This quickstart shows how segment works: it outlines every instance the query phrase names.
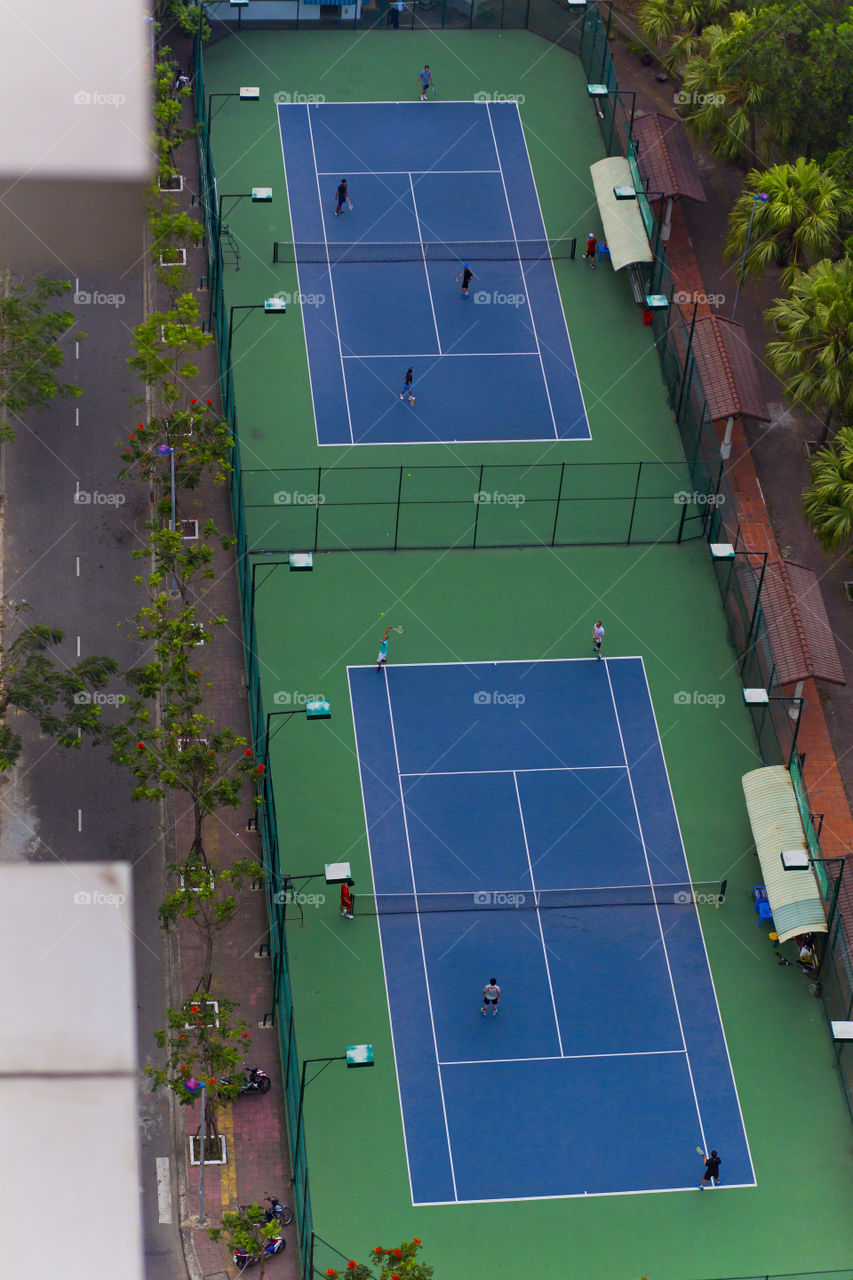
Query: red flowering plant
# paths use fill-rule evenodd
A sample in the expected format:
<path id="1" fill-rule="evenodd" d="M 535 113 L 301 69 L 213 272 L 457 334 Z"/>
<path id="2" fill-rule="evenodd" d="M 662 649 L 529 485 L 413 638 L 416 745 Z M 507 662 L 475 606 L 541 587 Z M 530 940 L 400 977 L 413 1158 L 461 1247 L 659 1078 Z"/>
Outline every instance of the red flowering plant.
<path id="1" fill-rule="evenodd" d="M 117 442 L 122 454 L 121 477 L 143 480 L 158 487 L 161 501 L 169 497 L 171 485 L 170 449 L 174 451 L 175 481 L 177 489 L 195 489 L 208 472 L 217 483 L 223 483 L 230 469 L 230 452 L 234 442 L 229 424 L 207 403 L 192 401 L 186 409 L 177 409 L 165 417 L 152 417 L 147 423 L 139 422 L 123 441 Z"/>
<path id="2" fill-rule="evenodd" d="M 418 1255 L 423 1246 L 420 1238 L 415 1237 L 410 1242 L 404 1241 L 398 1246 L 389 1248 L 377 1246 L 370 1252 L 368 1264 L 350 1260 L 341 1268 L 329 1267 L 325 1273 L 328 1280 L 431 1280 L 434 1269 L 420 1262 Z"/>

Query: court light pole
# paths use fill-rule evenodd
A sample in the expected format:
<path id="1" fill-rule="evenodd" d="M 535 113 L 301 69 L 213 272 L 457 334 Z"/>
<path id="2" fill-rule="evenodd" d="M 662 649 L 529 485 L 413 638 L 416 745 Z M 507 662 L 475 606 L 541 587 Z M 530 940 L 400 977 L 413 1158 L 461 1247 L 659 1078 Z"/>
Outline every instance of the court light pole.
<path id="1" fill-rule="evenodd" d="M 345 1054 L 332 1057 L 308 1058 L 303 1061 L 301 1073 L 296 1136 L 294 1147 L 294 1167 L 297 1163 L 299 1146 L 302 1130 L 305 1088 L 322 1073 L 331 1062 L 345 1061 L 348 1068 L 373 1067 L 375 1063 L 373 1046 L 369 1044 L 346 1046 Z M 323 1064 L 310 1080 L 306 1080 L 307 1066 L 317 1063 Z"/>
<path id="2" fill-rule="evenodd" d="M 766 203 L 770 197 L 765 193 L 757 193 L 753 199 L 744 249 L 738 273 L 736 292 L 730 319 L 734 321 L 735 319 L 740 290 L 750 241 L 756 205 L 759 202 Z"/>
<path id="3" fill-rule="evenodd" d="M 239 310 L 246 311 L 261 310 L 270 315 L 286 313 L 286 300 L 280 297 L 266 298 L 262 304 L 236 304 L 231 306 L 229 312 L 229 321 L 226 348 L 226 367 L 224 371 L 223 405 L 225 410 L 225 416 L 230 419 L 233 401 L 232 341 L 234 333 L 246 319 L 245 316 L 235 327 L 234 320 L 234 313 Z"/>

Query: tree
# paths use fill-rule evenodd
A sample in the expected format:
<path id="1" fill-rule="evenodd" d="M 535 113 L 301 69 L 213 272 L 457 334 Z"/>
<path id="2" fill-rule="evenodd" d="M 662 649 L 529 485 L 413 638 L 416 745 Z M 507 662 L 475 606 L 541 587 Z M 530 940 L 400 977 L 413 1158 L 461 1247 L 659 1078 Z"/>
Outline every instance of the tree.
<path id="1" fill-rule="evenodd" d="M 197 487 L 206 473 L 217 483 L 223 483 L 231 468 L 230 457 L 234 439 L 228 422 L 216 413 L 209 399 L 205 404 L 193 397 L 186 409 L 173 411 L 163 418 L 154 417 L 147 423 L 140 422 L 124 443 L 119 441 L 124 465 L 119 473 L 122 479 L 134 474 L 150 482 L 156 482 L 162 490 L 168 487 L 169 457 L 157 453 L 157 446 L 163 445 L 174 450 L 175 482 L 178 489 L 192 489 Z"/>
<path id="2" fill-rule="evenodd" d="M 155 0 L 154 15 L 160 34 L 164 36 L 170 35 L 175 28 L 192 37 L 198 32 L 204 41 L 210 36 L 210 28 L 204 5 L 195 0 Z"/>
<path id="3" fill-rule="evenodd" d="M 745 179 L 744 190 L 730 213 L 725 255 L 731 259 L 741 259 L 748 234 L 750 241 L 743 274 L 745 278 L 760 276 L 772 262 L 783 266 L 782 283 L 789 286 L 796 272 L 806 270 L 820 259 L 843 254 L 843 230 L 853 211 L 853 195 L 816 164 L 801 157 L 794 162 L 775 165 L 765 171 L 751 170 Z M 755 202 L 754 197 L 759 193 L 768 194 L 767 202 Z M 754 204 L 755 210 L 750 235 L 748 226 Z"/>
<path id="4" fill-rule="evenodd" d="M 684 71 L 683 88 L 688 100 L 686 107 L 687 123 L 699 136 L 710 136 L 712 150 L 730 160 L 737 160 L 747 153 L 755 156 L 757 123 L 764 92 L 763 84 L 753 76 L 750 64 L 752 14 L 732 13 L 727 25 L 709 25 L 696 43 L 703 50 L 688 61 Z"/>
<path id="5" fill-rule="evenodd" d="M 213 718 L 195 710 L 193 705 L 173 705 L 164 709 L 162 724 L 158 723 L 146 706 L 134 700 L 127 720 L 111 732 L 112 755 L 116 762 L 128 768 L 137 780 L 131 798 L 159 802 L 169 789 L 182 792 L 192 805 L 193 835 L 188 857 L 206 861 L 203 839 L 203 821 L 222 807 L 237 808 L 246 783 L 263 775 L 264 766 L 255 763 L 251 748 L 246 747 L 246 739 L 230 728 L 217 726 Z"/>
<path id="6" fill-rule="evenodd" d="M 158 1047 L 167 1051 L 167 1060 L 160 1068 L 150 1063 L 143 1069 L 155 1090 L 166 1086 L 174 1093 L 181 1105 L 195 1105 L 197 1094 L 187 1087 L 187 1080 L 198 1079 L 206 1084 L 205 1116 L 205 1141 L 209 1151 L 218 1145 L 218 1112 L 222 1106 L 239 1095 L 242 1063 L 252 1044 L 245 1020 L 232 1021 L 231 1015 L 238 1005 L 234 1002 L 220 998 L 215 1009 L 208 993 L 203 991 L 191 994 L 179 1008 L 166 1008 L 167 1027 L 156 1031 L 155 1036 Z"/>
<path id="7" fill-rule="evenodd" d="M 415 1238 L 410 1242 L 403 1241 L 399 1247 L 387 1249 L 377 1246 L 370 1254 L 371 1261 L 369 1265 L 350 1260 L 343 1272 L 330 1267 L 325 1274 L 329 1280 L 374 1280 L 431 1280 L 434 1269 L 421 1263 L 418 1258 L 418 1254 L 422 1247 L 421 1238 Z"/>
<path id="8" fill-rule="evenodd" d="M 64 338 L 68 342 L 81 340 L 86 335 L 73 331 L 74 317 L 69 311 L 47 310 L 50 300 L 66 295 L 72 287 L 69 281 L 51 281 L 39 275 L 30 283 L 13 283 L 9 269 L 0 266 L 0 441 L 15 442 L 15 432 L 8 420 L 9 414 L 22 416 L 31 410 L 44 407 L 56 397 L 79 397 L 81 388 L 59 381 L 55 372 L 63 364 L 64 354 L 59 341 Z"/>
<path id="9" fill-rule="evenodd" d="M 793 153 L 822 160 L 839 145 L 840 134 L 853 110 L 853 6 L 834 0 L 774 0 L 759 5 L 750 15 L 750 42 L 744 53 L 755 79 L 763 85 L 763 112 L 770 140 Z"/>
<path id="10" fill-rule="evenodd" d="M 802 497 L 806 517 L 823 546 L 829 550 L 844 548 L 849 557 L 853 554 L 853 428 L 845 426 L 839 430 L 830 444 L 821 449 L 811 460 L 811 485 Z"/>
<path id="11" fill-rule="evenodd" d="M 154 394 L 163 410 L 161 417 L 166 420 L 168 413 L 191 406 L 194 395 L 190 380 L 198 376 L 198 366 L 187 358 L 211 345 L 213 337 L 201 328 L 198 302 L 191 293 L 176 298 L 168 312 L 154 312 L 133 329 L 134 354 L 127 363 Z"/>
<path id="12" fill-rule="evenodd" d="M 792 283 L 789 298 L 778 300 L 766 313 L 766 318 L 776 326 L 781 339 L 769 343 L 766 350 L 768 362 L 782 379 L 786 396 L 795 402 L 799 402 L 824 419 L 823 444 L 834 421 L 853 421 L 853 346 L 850 336 L 853 331 L 853 260 L 845 258 L 837 262 L 821 261 L 807 272 L 798 273 Z"/>
<path id="13" fill-rule="evenodd" d="M 708 25 L 725 18 L 728 13 L 740 6 L 740 0 L 643 0 L 639 10 L 639 17 L 643 33 L 659 47 L 669 46 L 663 58 L 664 64 L 671 73 L 678 74 L 684 65 L 696 53 L 701 36 Z"/>
<path id="14" fill-rule="evenodd" d="M 209 990 L 212 977 L 212 962 L 216 936 L 227 928 L 235 916 L 242 892 L 248 884 L 264 875 L 260 861 L 253 857 L 240 858 L 229 867 L 214 871 L 203 857 L 191 856 L 181 865 L 171 864 L 170 871 L 178 881 L 178 886 L 159 907 L 159 915 L 163 928 L 167 929 L 183 919 L 189 920 L 199 931 L 205 946 L 202 974 L 195 986 L 198 991 Z"/>
<path id="15" fill-rule="evenodd" d="M 267 1261 L 267 1256 L 264 1251 L 268 1242 L 281 1234 L 282 1228 L 277 1220 L 266 1223 L 266 1211 L 254 1202 L 251 1206 L 238 1207 L 237 1211 L 223 1214 L 220 1226 L 215 1228 L 208 1228 L 208 1236 L 215 1241 L 219 1241 L 224 1235 L 230 1254 L 238 1250 L 244 1250 L 252 1257 L 258 1258 L 259 1262 L 258 1280 L 263 1280 Z"/>
<path id="16" fill-rule="evenodd" d="M 6 612 L 12 616 L 10 621 L 0 623 L 0 772 L 12 768 L 20 757 L 22 746 L 20 737 L 6 721 L 10 708 L 28 714 L 37 722 L 42 733 L 52 736 L 63 748 L 80 748 L 83 734 L 98 736 L 105 732 L 101 723 L 101 707 L 96 696 L 119 667 L 111 658 L 95 656 L 83 659 L 71 666 L 59 666 L 47 653 L 62 643 L 63 631 L 44 625 L 31 625 L 14 630 L 27 607 L 7 605 Z"/>

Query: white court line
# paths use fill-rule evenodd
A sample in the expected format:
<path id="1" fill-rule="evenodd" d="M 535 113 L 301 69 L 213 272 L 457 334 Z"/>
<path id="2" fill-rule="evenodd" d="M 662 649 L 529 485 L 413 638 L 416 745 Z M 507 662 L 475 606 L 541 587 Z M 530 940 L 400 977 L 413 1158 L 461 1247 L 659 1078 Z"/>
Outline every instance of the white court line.
<path id="1" fill-rule="evenodd" d="M 512 1203 L 577 1199 L 586 1199 L 653 1194 L 667 1194 L 692 1190 L 696 1190 L 696 1183 L 692 1181 L 681 1186 L 656 1188 L 652 1187 L 639 1187 L 630 1190 L 607 1192 L 596 1191 L 590 1192 L 508 1197 L 500 1197 L 476 1199 L 463 1199 L 452 1201 L 413 1201 L 413 1207 L 439 1207 L 445 1205 L 480 1204 Z M 757 1185 L 753 1183 L 726 1183 L 713 1188 L 716 1193 L 747 1188 L 752 1189 Z"/>
<path id="2" fill-rule="evenodd" d="M 418 237 L 420 243 L 426 283 L 433 320 L 439 356 L 443 354 L 441 347 L 441 342 L 434 305 L 426 257 L 426 253 L 422 235 L 413 182 L 409 173 L 409 181 Z"/>
<path id="3" fill-rule="evenodd" d="M 396 662 L 388 670 L 423 667 L 428 669 L 447 666 L 462 666 L 467 668 L 504 666 L 509 665 L 525 665 L 532 668 L 538 665 L 575 662 L 594 664 L 598 662 L 597 658 L 563 657 L 555 658 L 540 658 L 509 660 L 502 659 L 493 661 L 477 659 L 467 663 L 461 660 L 445 661 L 430 663 L 410 663 Z M 622 655 L 620 656 L 608 656 L 607 662 L 612 663 L 623 661 L 642 661 L 641 655 Z M 347 669 L 352 670 L 371 669 L 376 664 L 350 664 Z"/>
<path id="4" fill-rule="evenodd" d="M 401 1072 L 396 1068 L 399 1060 L 396 1045 L 394 1022 L 391 1012 L 391 1001 L 382 931 L 381 927 L 377 927 L 383 976 L 386 993 L 386 1001 L 392 1045 L 392 1051 L 395 1068 L 394 1074 L 396 1082 L 409 1185 L 410 1197 L 414 1204 L 414 1193 L 406 1130 L 406 1115 L 401 1092 Z M 356 756 L 357 770 L 361 794 L 372 882 L 375 888 L 375 880 L 372 854 L 370 821 L 364 791 L 362 768 L 363 757 L 360 749 L 350 673 L 349 667 L 347 674 Z M 390 811 L 390 807 L 383 815 L 383 819 Z"/>
<path id="5" fill-rule="evenodd" d="M 437 1075 L 440 1092 L 454 1197 L 458 1195 L 443 1083 L 439 1062 L 439 1056 L 435 1023 L 423 937 L 421 916 L 417 915 L 417 922 L 424 973 L 425 990 L 426 994 L 433 1040 Z M 383 674 L 388 705 L 389 720 L 395 757 L 402 815 L 413 891 L 417 892 L 404 795 L 399 770 L 399 758 L 392 704 L 386 670 Z"/>
<path id="6" fill-rule="evenodd" d="M 575 1054 L 549 1055 L 511 1058 L 496 1058 L 469 1060 L 441 1061 L 440 1066 L 473 1065 L 477 1066 L 529 1062 L 562 1061 L 627 1057 L 644 1057 L 674 1055 L 683 1055 L 687 1052 L 684 1048 L 672 1050 L 653 1050 L 620 1052 L 593 1054 Z"/>
<path id="7" fill-rule="evenodd" d="M 606 660 L 605 666 L 613 709 L 625 761 L 638 830 L 640 834 L 650 887 L 654 890 L 654 880 L 651 870 L 643 828 L 638 809 L 630 768 L 627 758 L 618 709 Z M 686 1042 L 677 993 L 666 943 L 666 935 L 661 922 L 659 905 L 655 901 L 654 906 L 668 975 L 682 1043 L 687 1051 Z M 685 1058 L 687 1068 L 703 1145 L 706 1151 L 710 1149 L 706 1139 L 689 1053 L 687 1052 Z"/>
<path id="8" fill-rule="evenodd" d="M 507 352 L 447 352 L 439 351 L 438 354 L 445 358 L 465 358 L 494 357 L 505 358 L 511 356 L 537 357 L 539 353 L 535 351 Z M 408 353 L 404 355 L 388 354 L 390 353 L 371 354 L 343 355 L 343 359 L 365 360 L 380 359 L 406 360 L 412 358 L 430 358 L 435 357 L 437 353 L 433 351 L 428 353 Z M 496 443 L 506 443 L 504 440 Z"/>
<path id="9" fill-rule="evenodd" d="M 403 175 L 430 176 L 434 174 L 449 175 L 460 175 L 465 176 L 471 173 L 485 174 L 489 173 L 498 174 L 500 169 L 456 169 L 440 170 L 436 169 L 416 170 L 354 170 L 350 168 L 347 171 L 348 175 L 365 176 L 388 176 Z M 339 170 L 333 171 L 318 171 L 321 176 L 338 176 Z"/>
<path id="10" fill-rule="evenodd" d="M 491 118 L 490 105 L 486 104 L 487 117 L 492 135 L 495 151 L 501 171 L 501 179 L 512 231 L 512 237 L 515 242 L 517 259 L 522 278 L 526 282 L 511 206 L 502 169 L 500 150 L 498 146 Z M 540 367 L 549 408 L 553 425 L 555 439 L 560 439 L 556 422 L 547 379 L 541 354 L 541 349 L 536 328 L 531 301 L 528 296 L 528 306 L 533 334 L 539 354 Z"/>
<path id="11" fill-rule="evenodd" d="M 489 769 L 445 771 L 441 770 L 401 773 L 401 777 L 459 776 L 527 773 L 550 772 L 566 772 L 570 773 L 588 771 L 618 770 L 624 773 L 626 769 L 624 764 L 593 766 L 584 765 L 572 766 L 550 766 L 510 769 Z"/>
<path id="12" fill-rule="evenodd" d="M 542 923 L 540 907 L 536 906 L 536 914 L 551 999 L 560 1056 L 564 1056 L 563 1046 L 550 968 Z M 523 809 L 516 775 L 513 771 L 513 779 L 517 800 L 518 808 L 529 871 L 532 891 L 536 893 L 533 869 L 524 819 Z"/>
<path id="13" fill-rule="evenodd" d="M 696 921 L 702 941 L 707 970 L 710 978 L 720 1030 L 725 1048 L 733 1090 L 737 1104 L 745 1143 L 754 1183 L 742 1185 L 758 1185 L 749 1143 L 749 1139 L 735 1077 L 721 1012 L 701 922 L 701 914 L 696 910 Z M 667 783 L 671 806 L 676 824 L 688 881 L 691 875 L 678 815 L 659 728 L 643 659 L 640 657 L 645 687 Z"/>
<path id="14" fill-rule="evenodd" d="M 336 306 L 335 293 L 325 223 L 324 209 L 316 163 L 316 153 L 310 116 L 310 112 L 305 112 L 308 123 L 317 190 L 320 215 L 326 254 L 332 305 L 341 363 L 341 372 L 351 443 L 355 444 L 343 358 L 339 320 Z"/>
<path id="15" fill-rule="evenodd" d="M 315 436 L 316 441 L 319 446 L 319 429 L 313 383 L 311 363 L 306 327 L 304 319 L 300 317 L 303 329 L 303 338 L 305 345 L 306 362 L 309 379 L 309 388 L 312 405 L 312 413 L 314 418 Z M 282 158 L 282 170 L 285 187 L 291 233 L 293 234 L 294 226 L 287 173 L 287 165 L 284 151 L 283 130 L 277 116 L 279 128 L 279 136 Z M 299 262 L 294 262 L 297 278 L 297 284 L 300 295 L 303 294 L 300 277 L 300 271 Z M 352 440 L 352 429 L 350 423 L 350 434 Z M 320 213 L 322 219 L 322 206 Z M 344 387 L 346 392 L 345 378 Z"/>
<path id="16" fill-rule="evenodd" d="M 589 421 L 589 417 L 578 372 L 578 366 L 575 357 L 568 325 L 556 275 L 556 269 L 553 257 L 549 254 L 559 306 L 565 328 L 566 336 L 571 354 L 577 388 L 580 395 L 587 427 L 588 439 L 592 438 L 591 427 Z M 525 148 L 533 186 L 536 197 L 542 223 L 543 234 L 547 240 L 547 233 L 536 181 L 528 148 L 519 109 L 516 102 L 519 119 L 519 128 Z"/>

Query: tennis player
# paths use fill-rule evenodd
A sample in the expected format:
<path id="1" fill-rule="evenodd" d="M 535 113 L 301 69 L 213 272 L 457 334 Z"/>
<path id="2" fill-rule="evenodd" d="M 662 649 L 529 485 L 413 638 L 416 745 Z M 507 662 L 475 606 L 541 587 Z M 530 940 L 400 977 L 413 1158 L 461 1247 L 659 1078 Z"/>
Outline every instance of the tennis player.
<path id="1" fill-rule="evenodd" d="M 596 655 L 597 659 L 601 660 L 601 644 L 605 634 L 605 630 L 600 620 L 594 623 L 592 634 L 593 642 L 593 648 Z"/>
<path id="2" fill-rule="evenodd" d="M 341 883 L 340 904 L 340 916 L 349 919 L 354 919 L 353 902 L 350 887 L 354 882 L 350 879 Z"/>
<path id="3" fill-rule="evenodd" d="M 721 1157 L 719 1157 L 717 1151 L 712 1149 L 709 1156 L 705 1158 L 705 1172 L 703 1177 L 698 1186 L 701 1191 L 707 1184 L 712 1186 L 715 1182 L 718 1187 L 720 1183 L 720 1172 Z"/>
<path id="4" fill-rule="evenodd" d="M 377 671 L 381 671 L 383 666 L 387 663 L 388 645 L 388 638 L 391 628 L 389 625 L 385 631 L 379 649 L 377 660 Z"/>
<path id="5" fill-rule="evenodd" d="M 468 297 L 470 280 L 474 278 L 474 274 L 467 264 L 463 264 L 463 269 L 461 273 L 455 277 L 456 281 L 462 280 L 461 292 L 463 297 Z"/>
<path id="6" fill-rule="evenodd" d="M 345 203 L 351 212 L 352 206 L 349 196 L 347 180 L 343 178 L 340 183 L 336 193 L 336 201 L 335 216 L 339 215 Z"/>
<path id="7" fill-rule="evenodd" d="M 432 83 L 432 78 L 429 65 L 427 64 L 422 72 L 419 73 L 418 80 L 418 85 L 420 92 L 420 99 L 422 102 L 427 101 L 427 92 L 430 87 L 434 87 Z"/>
<path id="8" fill-rule="evenodd" d="M 409 400 L 410 405 L 414 407 L 415 399 L 413 392 L 413 367 L 409 367 L 404 377 L 404 390 L 400 392 L 400 399 L 403 400 L 407 395 Z"/>
<path id="9" fill-rule="evenodd" d="M 584 259 L 589 261 L 593 270 L 595 266 L 595 257 L 597 246 L 597 239 L 593 233 L 588 233 L 584 255 Z"/>
<path id="10" fill-rule="evenodd" d="M 498 1012 L 498 1006 L 500 999 L 500 987 L 496 984 L 496 980 L 493 976 L 483 990 L 483 1006 L 481 1010 L 482 1015 L 485 1017 L 491 1007 L 491 1016 L 496 1016 Z"/>

